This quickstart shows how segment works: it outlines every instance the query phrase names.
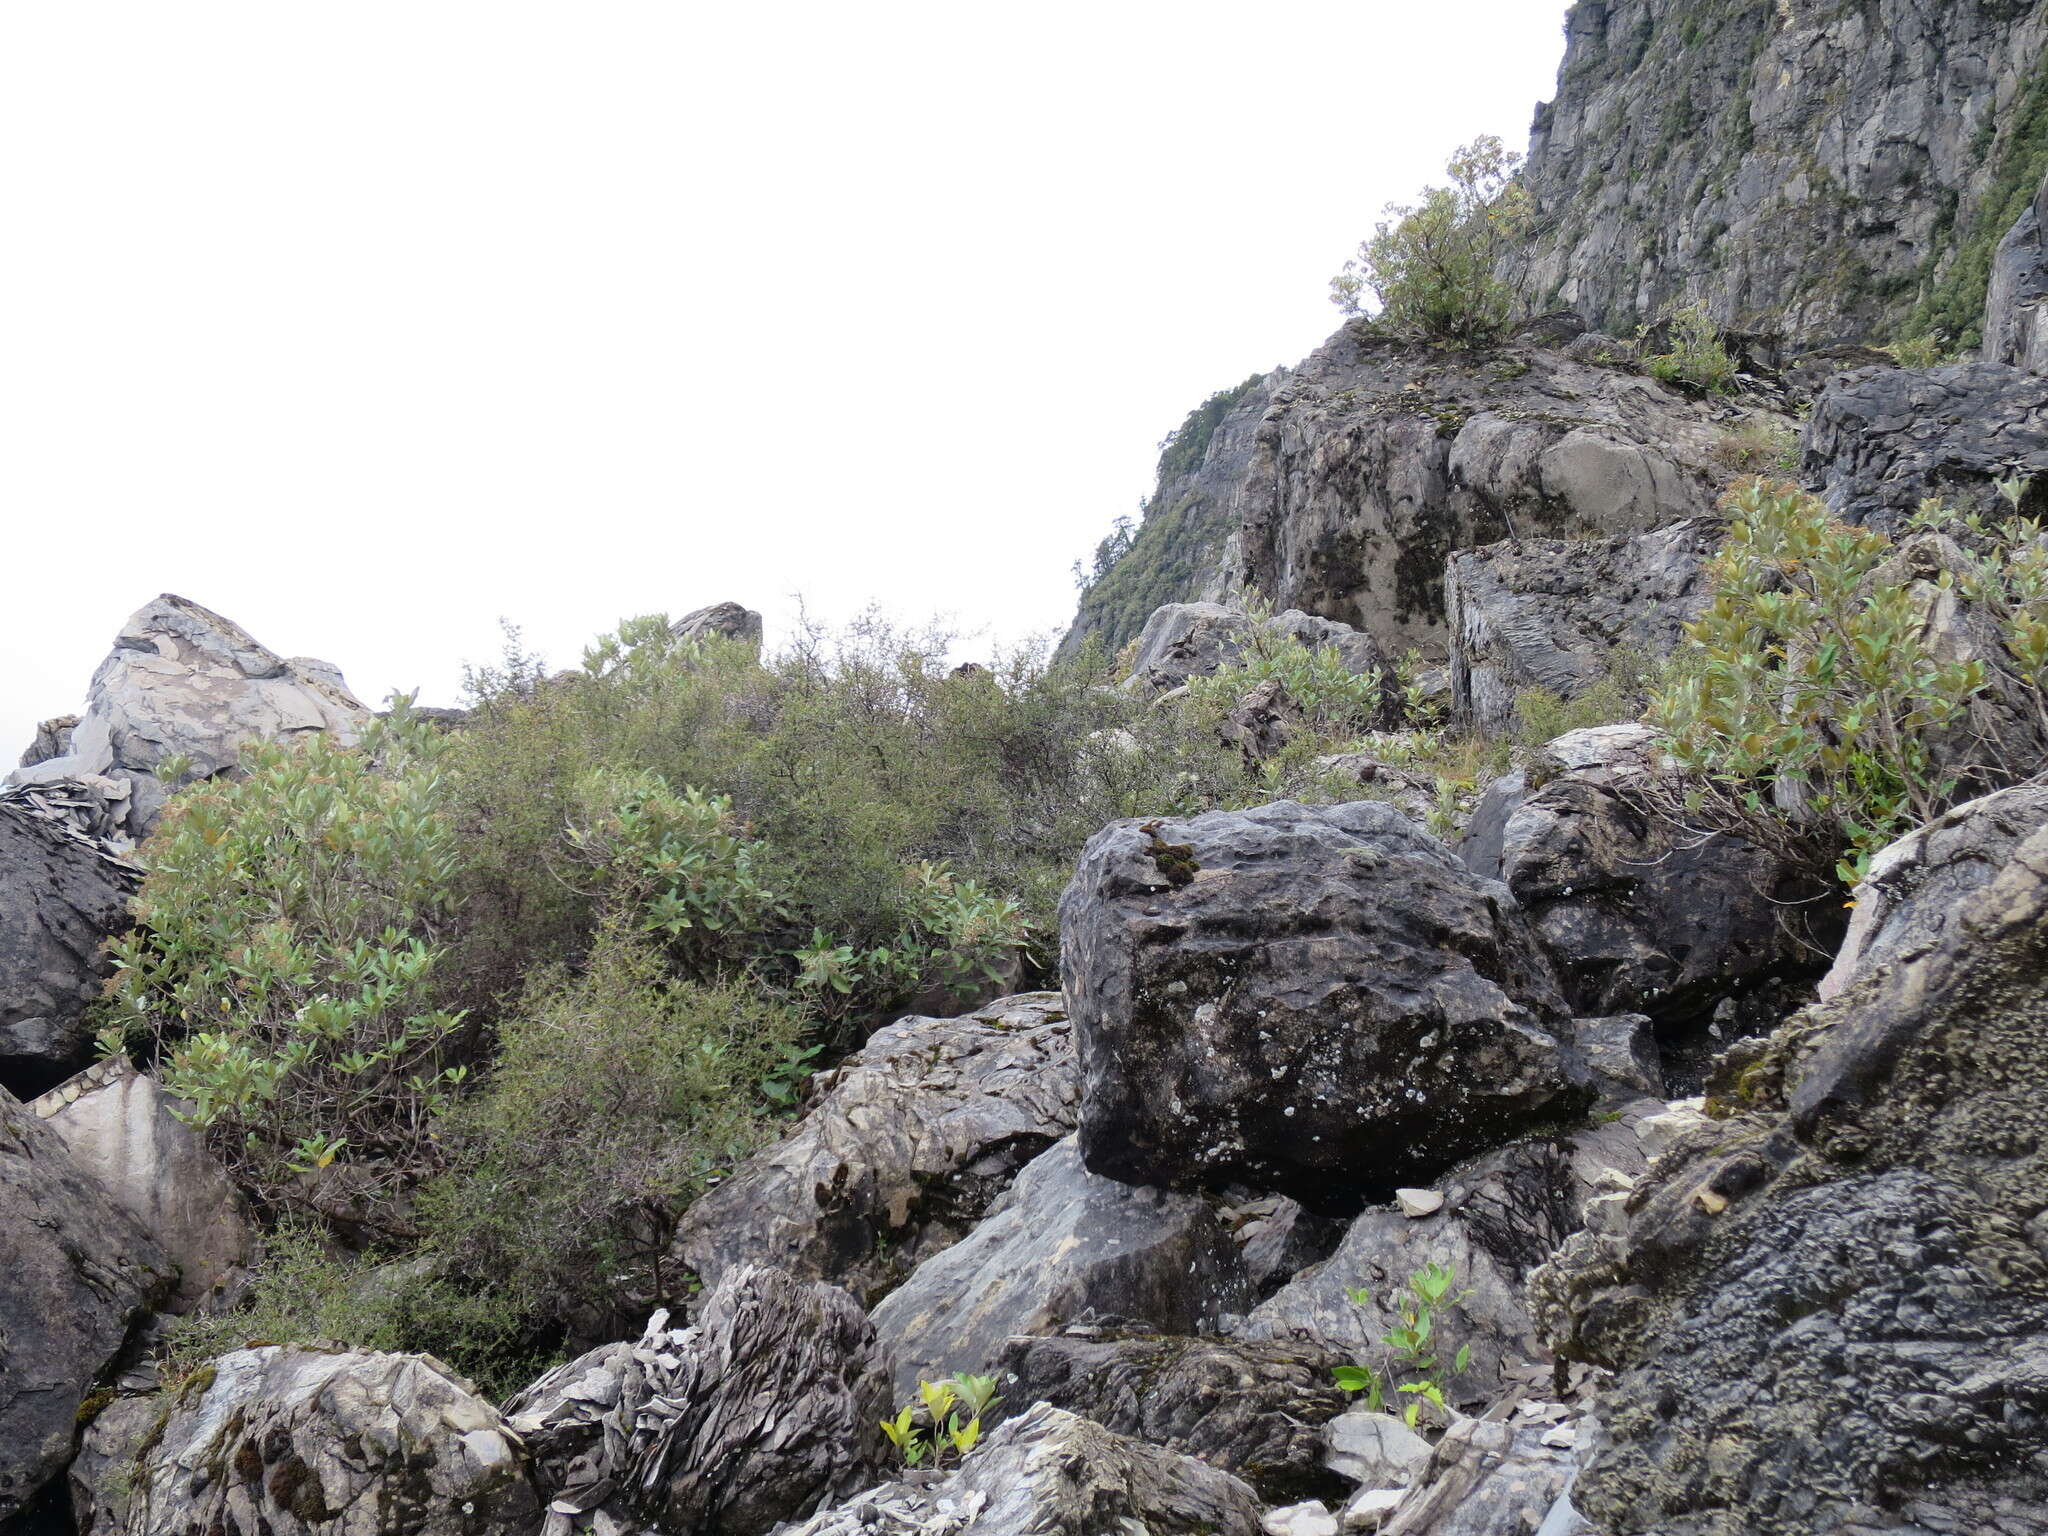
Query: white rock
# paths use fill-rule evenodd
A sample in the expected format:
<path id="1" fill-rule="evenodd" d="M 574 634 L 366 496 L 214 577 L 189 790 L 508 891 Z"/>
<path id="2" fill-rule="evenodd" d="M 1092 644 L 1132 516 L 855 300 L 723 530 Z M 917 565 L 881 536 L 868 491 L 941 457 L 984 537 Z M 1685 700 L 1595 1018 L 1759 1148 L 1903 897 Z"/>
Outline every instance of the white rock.
<path id="1" fill-rule="evenodd" d="M 1428 1189 L 1404 1188 L 1395 1190 L 1396 1202 L 1404 1215 L 1417 1219 L 1433 1215 L 1443 1207 L 1444 1197 L 1439 1191 Z"/>
<path id="2" fill-rule="evenodd" d="M 1391 1414 L 1354 1408 L 1325 1425 L 1323 1465 L 1348 1480 L 1364 1486 L 1405 1486 L 1427 1461 L 1432 1451 L 1429 1443 Z"/>
<path id="3" fill-rule="evenodd" d="M 1263 1516 L 1261 1528 L 1268 1536 L 1339 1536 L 1340 1528 L 1338 1520 L 1320 1501 L 1310 1501 L 1269 1511 Z"/>
<path id="4" fill-rule="evenodd" d="M 1346 1531 L 1376 1530 L 1400 1504 L 1407 1495 L 1408 1490 L 1401 1488 L 1374 1488 L 1361 1490 L 1345 1509 L 1343 1517 L 1343 1526 Z"/>
<path id="5" fill-rule="evenodd" d="M 1666 1113 L 1646 1117 L 1637 1123 L 1636 1132 L 1647 1155 L 1654 1159 L 1664 1153 L 1682 1136 L 1706 1122 L 1703 1098 L 1673 1101 Z"/>

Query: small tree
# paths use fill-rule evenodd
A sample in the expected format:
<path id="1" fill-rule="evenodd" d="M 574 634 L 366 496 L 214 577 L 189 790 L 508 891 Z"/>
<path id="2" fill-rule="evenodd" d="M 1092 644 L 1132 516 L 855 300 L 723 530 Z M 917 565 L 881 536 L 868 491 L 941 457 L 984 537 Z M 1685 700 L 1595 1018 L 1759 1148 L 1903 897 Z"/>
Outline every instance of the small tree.
<path id="1" fill-rule="evenodd" d="M 1415 206 L 1389 205 L 1384 221 L 1331 281 L 1331 299 L 1348 315 L 1364 314 L 1366 293 L 1377 299 L 1376 323 L 1392 334 L 1465 346 L 1481 344 L 1498 336 L 1514 318 L 1515 292 L 1497 275 L 1500 262 L 1528 225 L 1529 196 L 1514 176 L 1521 161 L 1496 137 L 1487 135 L 1460 149 L 1446 165 L 1450 185 L 1426 188 Z"/>

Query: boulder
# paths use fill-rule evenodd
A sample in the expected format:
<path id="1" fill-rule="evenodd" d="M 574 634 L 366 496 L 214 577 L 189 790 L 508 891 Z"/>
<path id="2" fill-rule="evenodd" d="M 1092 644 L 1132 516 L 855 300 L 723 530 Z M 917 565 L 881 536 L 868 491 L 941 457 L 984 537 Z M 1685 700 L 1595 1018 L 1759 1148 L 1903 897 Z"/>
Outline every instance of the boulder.
<path id="1" fill-rule="evenodd" d="M 960 1468 L 933 1485 L 890 1484 L 869 1491 L 788 1532 L 784 1536 L 1104 1536 L 1114 1532 L 1145 1532 L 1149 1536 L 1259 1536 L 1261 1514 L 1256 1494 L 1241 1481 L 1198 1460 L 1121 1436 L 1091 1421 L 1044 1403 L 1001 1425 Z"/>
<path id="2" fill-rule="evenodd" d="M 1261 1529 L 1265 1536 L 1339 1536 L 1340 1528 L 1338 1520 L 1320 1500 L 1309 1500 L 1294 1505 L 1270 1510 L 1263 1516 Z"/>
<path id="3" fill-rule="evenodd" d="M 59 1136 L 4 1090 L 0 1088 L 0 1277 L 0 1462 L 0 1523 L 17 1513 L 70 1458 L 80 1406 L 128 1340 L 132 1324 L 169 1294 L 176 1281 L 176 1266 L 70 1155 Z"/>
<path id="4" fill-rule="evenodd" d="M 1820 490 L 1832 512 L 1844 521 L 1896 533 L 1924 499 L 1936 498 L 1961 513 L 1978 512 L 1994 518 L 2011 515 L 1996 482 L 2009 478 L 2031 479 L 2048 470 L 2048 378 L 1994 362 L 1968 362 L 1929 370 L 1873 369 L 1842 374 L 1816 400 L 1803 437 L 1801 478 Z M 2039 516 L 2038 498 L 2048 497 L 2048 480 L 2022 508 Z"/>
<path id="5" fill-rule="evenodd" d="M 1359 798 L 1384 800 L 1418 826 L 1428 826 L 1439 805 L 1435 776 L 1389 764 L 1364 751 L 1324 755 L 1315 761 L 1317 771 L 1343 785 L 1360 791 Z"/>
<path id="6" fill-rule="evenodd" d="M 1504 887 L 1480 879 L 1390 806 L 1369 801 L 1316 808 L 1285 802 L 1175 822 L 1117 822 L 1091 839 L 1061 904 L 1062 960 L 1082 1068 L 1080 1142 L 1089 1168 L 1114 1178 L 1181 1188 L 1237 1181 L 1289 1195 L 1313 1209 L 1346 1212 L 1396 1185 L 1422 1183 L 1466 1156 L 1582 1108 L 1591 1094 L 1554 977 Z"/>
<path id="7" fill-rule="evenodd" d="M 1432 1445 L 1392 1413 L 1356 1408 L 1345 1412 L 1324 1425 L 1325 1465 L 1353 1484 L 1367 1488 L 1406 1487 L 1429 1460 Z"/>
<path id="8" fill-rule="evenodd" d="M 1322 1426 L 1344 1410 L 1347 1396 L 1334 1384 L 1327 1358 L 1315 1350 L 1293 1345 L 1094 1332 L 1008 1340 L 997 1371 L 1007 1407 L 1043 1402 L 1076 1413 L 1124 1435 L 1198 1459 L 1244 1479 L 1270 1504 L 1333 1492 L 1336 1486 L 1323 1465 Z"/>
<path id="9" fill-rule="evenodd" d="M 40 722 L 30 745 L 21 756 L 18 766 L 29 767 L 65 755 L 70 751 L 72 737 L 80 718 L 75 715 L 57 716 Z"/>
<path id="10" fill-rule="evenodd" d="M 743 1265 L 730 1269 L 705 1300 L 695 1327 L 670 1330 L 667 1312 L 657 1312 L 637 1345 L 608 1345 L 551 1372 L 507 1402 L 506 1417 L 534 1456 L 536 1480 L 550 1505 L 549 1536 L 577 1529 L 604 1531 L 640 1522 L 659 1530 L 757 1536 L 873 1482 L 881 1474 L 879 1425 L 890 1409 L 887 1375 L 869 1322 L 845 1292 L 762 1266 Z"/>
<path id="11" fill-rule="evenodd" d="M 1514 731 L 1516 696 L 1524 689 L 1541 688 L 1570 701 L 1609 676 L 1618 660 L 1638 671 L 1676 649 L 1684 626 L 1701 616 L 1711 596 L 1705 567 L 1725 534 L 1725 523 L 1698 516 L 1651 531 L 1591 539 L 1516 539 L 1450 554 L 1444 577 L 1449 638 L 1452 717 L 1494 737 Z"/>
<path id="12" fill-rule="evenodd" d="M 74 731 L 68 752 L 12 774 L 17 783 L 99 775 L 131 785 L 126 830 L 139 840 L 153 827 L 169 792 L 154 771 L 165 757 L 183 756 L 193 777 L 208 777 L 233 768 L 246 744 L 324 732 L 345 743 L 354 741 L 370 717 L 331 664 L 307 658 L 279 658 L 227 619 L 181 597 L 165 594 L 131 615 L 92 680 L 86 709 Z"/>
<path id="13" fill-rule="evenodd" d="M 1224 745 L 1237 748 L 1249 766 L 1254 768 L 1277 755 L 1301 732 L 1306 722 L 1301 709 L 1280 679 L 1271 677 L 1248 690 L 1225 715 L 1217 730 Z"/>
<path id="14" fill-rule="evenodd" d="M 1573 1523 L 1567 1497 L 1576 1465 L 1570 1447 L 1546 1445 L 1550 1430 L 1538 1423 L 1517 1424 L 1465 1418 L 1448 1430 L 1435 1448 L 1425 1471 L 1379 1527 L 1381 1536 L 1566 1536 L 1587 1528 Z"/>
<path id="15" fill-rule="evenodd" d="M 63 1141 L 75 1164 L 96 1179 L 178 1268 L 178 1286 L 166 1309 L 184 1313 L 204 1304 L 254 1260 L 257 1239 L 226 1171 L 197 1134 L 174 1114 L 175 1103 L 123 1055 L 110 1058 L 34 1100 L 27 1107 Z"/>
<path id="16" fill-rule="evenodd" d="M 843 1286 L 871 1305 L 923 1261 L 965 1236 L 1025 1164 L 1072 1131 L 1079 1092 L 1070 1028 L 1058 993 L 1035 993 L 1006 998 L 962 1018 L 908 1017 L 877 1032 L 856 1055 L 812 1081 L 810 1108 L 791 1135 L 750 1159 L 683 1215 L 670 1252 L 671 1261 L 713 1287 L 734 1265 L 756 1261 Z"/>
<path id="17" fill-rule="evenodd" d="M 726 601 L 695 610 L 674 622 L 670 627 L 671 634 L 679 639 L 690 641 L 713 638 L 736 641 L 758 648 L 762 643 L 764 631 L 762 614 L 735 602 Z"/>
<path id="18" fill-rule="evenodd" d="M 1887 962 L 1917 958 L 1938 946 L 1969 895 L 1995 878 L 2017 846 L 2048 821 L 2048 777 L 2038 777 L 1960 805 L 1880 850 L 1854 893 L 1854 910 L 1832 968 L 1819 984 L 1819 996 L 1830 998 Z"/>
<path id="19" fill-rule="evenodd" d="M 1267 1195 L 1238 1200 L 1233 1192 L 1220 1211 L 1242 1253 L 1246 1273 L 1255 1295 L 1263 1299 L 1305 1267 L 1327 1257 L 1341 1238 L 1344 1223 L 1316 1215 L 1288 1197 Z"/>
<path id="20" fill-rule="evenodd" d="M 1655 731 L 1638 724 L 1575 731 L 1540 748 L 1523 774 L 1521 794 L 1499 822 L 1498 863 L 1490 865 L 1492 826 L 1460 847 L 1477 872 L 1505 882 L 1559 975 L 1568 1005 L 1583 1015 L 1647 1014 L 1662 1028 L 1704 1020 L 1729 996 L 1773 979 L 1810 980 L 1824 948 L 1810 940 L 1817 922 L 1824 940 L 1833 939 L 1836 905 L 1813 906 L 1822 892 L 1764 849 L 1727 833 L 1703 834 L 1673 821 L 1652 792 L 1661 755 Z"/>
<path id="21" fill-rule="evenodd" d="M 1449 1268 L 1464 1299 L 1438 1313 L 1436 1325 L 1446 1361 L 1463 1345 L 1472 1350 L 1468 1369 L 1445 1383 L 1452 1402 L 1473 1406 L 1495 1398 L 1521 1365 L 1547 1357 L 1526 1296 L 1527 1280 L 1581 1224 L 1585 1203 L 1598 1191 L 1600 1176 L 1610 1170 L 1632 1178 L 1646 1165 L 1631 1130 L 1620 1122 L 1567 1140 L 1527 1140 L 1463 1163 L 1435 1187 L 1443 1202 L 1434 1214 L 1413 1218 L 1396 1206 L 1370 1209 L 1354 1220 L 1332 1258 L 1309 1268 L 1231 1328 L 1233 1337 L 1291 1343 L 1318 1350 L 1329 1360 L 1371 1363 L 1373 1348 L 1398 1321 L 1401 1296 L 1411 1277 L 1432 1262 Z M 1358 1289 L 1368 1293 L 1365 1306 L 1352 1299 Z"/>
<path id="22" fill-rule="evenodd" d="M 269 1533 L 273 1536 L 471 1536 L 534 1528 L 540 1511 L 521 1464 L 520 1449 L 498 1412 L 429 1356 L 267 1345 L 228 1353 L 147 1403 L 152 1412 L 111 1408 L 90 1426 L 73 1483 L 81 1530 L 95 1536 L 182 1536 L 195 1532 Z"/>
<path id="23" fill-rule="evenodd" d="M 1138 638 L 1126 687 L 1165 692 L 1238 661 L 1261 631 L 1270 638 L 1292 637 L 1310 649 L 1332 649 L 1351 673 L 1362 674 L 1385 666 L 1383 654 L 1367 637 L 1351 626 L 1294 609 L 1261 619 L 1215 602 L 1165 604 L 1150 616 Z"/>
<path id="24" fill-rule="evenodd" d="M 893 1363 L 896 1398 L 913 1400 L 920 1382 L 959 1373 L 986 1374 L 1015 1335 L 1048 1334 L 1089 1318 L 1173 1334 L 1215 1332 L 1226 1315 L 1249 1304 L 1249 1289 L 1238 1250 L 1209 1206 L 1198 1197 L 1124 1184 L 1087 1171 L 1072 1137 L 1034 1159 L 970 1237 L 925 1262 L 873 1312 L 875 1327 Z"/>
<path id="25" fill-rule="evenodd" d="M 0 1086 L 29 1097 L 56 1084 L 91 1061 L 92 1035 L 83 1018 L 88 1004 L 99 995 L 111 968 L 102 951 L 105 940 L 129 926 L 129 901 L 140 884 L 141 870 L 121 855 L 118 844 L 90 832 L 100 802 L 90 786 L 60 783 L 34 786 L 0 786 Z"/>
<path id="26" fill-rule="evenodd" d="M 1933 947 L 1792 1020 L 1737 1074 L 1723 1074 L 1714 1112 L 1675 1140 L 1626 1200 L 1622 1229 L 1579 1236 L 1533 1280 L 1545 1327 L 1563 1353 L 1616 1372 L 1601 1391 L 1601 1428 L 1572 1499 L 1600 1528 L 1697 1536 L 1737 1529 L 1763 1536 L 1886 1527 L 1894 1511 L 1907 1531 L 2027 1530 L 2048 1500 L 2048 1222 L 2042 1215 L 2048 1153 L 2048 829 L 2028 836 L 1991 881 L 1966 898 Z"/>
<path id="27" fill-rule="evenodd" d="M 1988 285 L 1982 357 L 1987 361 L 2014 366 L 2035 374 L 2048 373 L 2048 249 L 2043 246 L 2044 212 L 2048 212 L 2048 183 L 2044 185 L 2002 241 L 1994 257 Z"/>

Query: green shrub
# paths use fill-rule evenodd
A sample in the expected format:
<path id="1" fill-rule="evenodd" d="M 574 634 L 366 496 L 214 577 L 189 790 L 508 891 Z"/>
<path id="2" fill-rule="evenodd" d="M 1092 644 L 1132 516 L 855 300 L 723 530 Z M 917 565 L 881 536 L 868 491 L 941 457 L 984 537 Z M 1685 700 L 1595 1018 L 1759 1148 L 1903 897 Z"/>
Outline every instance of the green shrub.
<path id="1" fill-rule="evenodd" d="M 1368 292 L 1378 301 L 1374 322 L 1390 335 L 1473 347 L 1498 338 L 1514 321 L 1515 291 L 1497 275 L 1501 261 L 1528 226 L 1530 200 L 1515 176 L 1520 160 L 1490 135 L 1461 148 L 1446 165 L 1450 185 L 1426 188 L 1415 206 L 1389 205 L 1385 219 L 1331 282 L 1331 298 L 1347 315 L 1363 314 Z"/>
<path id="2" fill-rule="evenodd" d="M 1784 478 L 1796 475 L 1799 467 L 1800 447 L 1797 431 L 1788 425 L 1761 418 L 1753 418 L 1723 432 L 1714 449 L 1715 460 L 1733 478 L 1752 478 L 1762 475 Z"/>
<path id="3" fill-rule="evenodd" d="M 1671 351 L 1646 357 L 1643 365 L 1652 376 L 1668 384 L 1684 384 L 1711 393 L 1727 392 L 1732 386 L 1738 366 L 1722 344 L 1714 322 L 1702 305 L 1695 304 L 1676 311 L 1671 320 Z"/>
<path id="4" fill-rule="evenodd" d="M 1364 1392 L 1366 1409 L 1379 1412 L 1391 1408 L 1399 1397 L 1408 1397 L 1400 1415 L 1411 1429 L 1417 1425 L 1425 1402 L 1442 1414 L 1449 1412 L 1444 1390 L 1449 1377 L 1464 1372 L 1472 1355 L 1469 1345 L 1461 1344 L 1446 1367 L 1439 1353 L 1443 1346 L 1438 1327 L 1438 1315 L 1473 1293 L 1471 1289 L 1453 1293 L 1456 1277 L 1453 1268 L 1431 1261 L 1413 1273 L 1407 1283 L 1393 1293 L 1392 1302 L 1398 1321 L 1379 1342 L 1370 1360 L 1336 1368 L 1333 1374 L 1339 1387 L 1348 1392 Z M 1370 1306 L 1369 1292 L 1353 1288 L 1346 1293 L 1355 1306 Z"/>
<path id="5" fill-rule="evenodd" d="M 393 1220 L 392 1197 L 433 1164 L 432 1120 L 465 1073 L 446 1059 L 461 1018 L 435 1005 L 433 983 L 458 863 L 442 765 L 444 742 L 402 705 L 349 749 L 325 740 L 251 748 L 243 776 L 206 783 L 174 798 L 144 852 L 149 872 L 136 903 L 136 930 L 109 946 L 116 968 L 105 1043 L 154 1062 L 165 1086 L 191 1103 L 188 1117 L 265 1209 L 311 1211 L 374 1229 Z"/>

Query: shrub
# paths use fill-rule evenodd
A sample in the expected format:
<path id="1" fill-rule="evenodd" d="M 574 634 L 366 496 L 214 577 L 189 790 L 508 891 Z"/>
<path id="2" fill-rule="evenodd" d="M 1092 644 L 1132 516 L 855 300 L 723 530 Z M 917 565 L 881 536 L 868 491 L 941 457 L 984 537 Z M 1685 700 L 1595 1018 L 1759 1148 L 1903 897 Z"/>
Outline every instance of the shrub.
<path id="1" fill-rule="evenodd" d="M 1503 258 L 1528 225 L 1528 193 L 1514 177 L 1521 161 L 1490 135 L 1461 148 L 1446 165 L 1450 185 L 1427 188 L 1415 206 L 1390 205 L 1377 229 L 1331 282 L 1331 299 L 1347 314 L 1361 314 L 1368 291 L 1378 301 L 1375 322 L 1388 333 L 1409 338 L 1472 346 L 1496 339 L 1515 317 L 1515 291 L 1496 274 Z"/>
<path id="2" fill-rule="evenodd" d="M 1676 311 L 1670 322 L 1671 351 L 1646 357 L 1643 365 L 1652 376 L 1668 384 L 1684 384 L 1713 394 L 1730 390 L 1738 368 L 1721 342 L 1717 328 L 1703 306 L 1695 304 Z"/>
<path id="3" fill-rule="evenodd" d="M 1451 1267 L 1433 1262 L 1425 1263 L 1392 1298 L 1398 1321 L 1377 1344 L 1373 1360 L 1335 1368 L 1336 1385 L 1348 1392 L 1365 1392 L 1367 1410 L 1383 1411 L 1399 1396 L 1409 1397 L 1401 1416 L 1410 1428 L 1416 1427 L 1425 1401 L 1441 1413 L 1448 1412 L 1444 1389 L 1449 1377 L 1461 1373 L 1469 1366 L 1470 1345 L 1459 1345 L 1447 1368 L 1441 1358 L 1437 1315 L 1474 1293 L 1469 1289 L 1453 1294 L 1456 1276 Z M 1351 1302 L 1362 1308 L 1371 1305 L 1368 1292 L 1360 1288 L 1346 1292 Z"/>
<path id="4" fill-rule="evenodd" d="M 396 1220 L 391 1198 L 433 1165 L 432 1120 L 465 1073 L 445 1060 L 461 1018 L 434 1005 L 433 981 L 458 862 L 442 764 L 444 742 L 401 703 L 350 749 L 319 737 L 300 746 L 263 745 L 245 754 L 243 775 L 200 785 L 174 798 L 144 852 L 150 870 L 136 904 L 137 928 L 109 946 L 116 970 L 104 1043 L 153 1061 L 166 1087 L 191 1103 L 187 1115 L 264 1209 L 313 1211 L 373 1229 Z"/>
<path id="5" fill-rule="evenodd" d="M 1753 418 L 1723 432 L 1713 451 L 1716 460 L 1733 478 L 1753 478 L 1759 475 L 1788 478 L 1796 474 L 1799 466 L 1800 447 L 1797 433 L 1790 426 L 1760 418 Z"/>

